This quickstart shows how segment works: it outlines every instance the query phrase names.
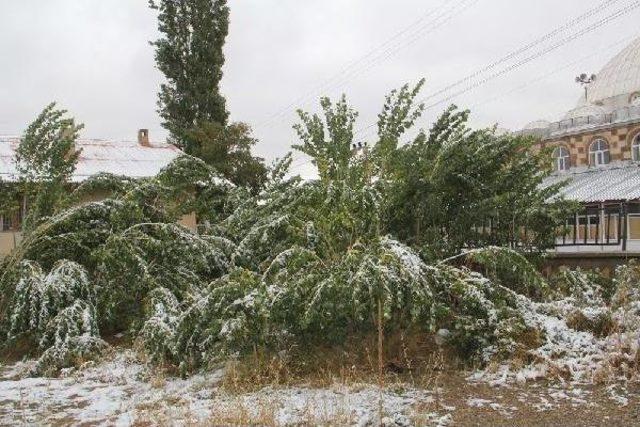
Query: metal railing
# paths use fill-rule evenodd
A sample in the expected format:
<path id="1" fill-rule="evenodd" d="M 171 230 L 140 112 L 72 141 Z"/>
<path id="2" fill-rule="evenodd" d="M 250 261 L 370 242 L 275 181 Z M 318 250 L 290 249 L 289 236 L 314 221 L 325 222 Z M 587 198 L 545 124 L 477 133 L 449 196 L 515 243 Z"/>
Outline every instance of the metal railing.
<path id="1" fill-rule="evenodd" d="M 623 252 L 627 250 L 628 240 L 640 238 L 640 201 L 625 201 L 585 205 L 566 220 L 563 225 L 558 226 L 555 240 L 542 244 L 549 248 L 572 247 L 619 247 Z M 533 248 L 538 242 L 535 234 L 523 226 L 516 227 L 512 224 L 502 222 L 495 218 L 488 217 L 473 227 L 477 237 L 470 242 L 470 246 L 475 247 L 485 245 L 507 245 L 513 248 Z"/>
<path id="2" fill-rule="evenodd" d="M 612 124 L 635 119 L 640 119 L 640 106 L 626 106 L 618 109 L 610 113 L 582 116 L 574 118 L 562 120 L 551 124 L 549 128 L 549 133 L 560 132 L 584 126 Z"/>
<path id="3" fill-rule="evenodd" d="M 556 247 L 573 246 L 626 246 L 627 232 L 627 219 L 628 205 L 625 201 L 620 203 L 594 205 L 588 205 L 580 212 L 576 212 L 573 217 L 568 218 L 564 225 L 561 229 L 556 243 Z"/>

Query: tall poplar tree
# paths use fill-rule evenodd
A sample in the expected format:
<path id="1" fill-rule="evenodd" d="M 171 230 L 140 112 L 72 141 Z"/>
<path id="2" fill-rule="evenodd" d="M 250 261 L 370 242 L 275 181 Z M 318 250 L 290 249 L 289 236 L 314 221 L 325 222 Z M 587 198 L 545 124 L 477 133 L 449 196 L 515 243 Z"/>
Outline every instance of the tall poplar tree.
<path id="1" fill-rule="evenodd" d="M 266 179 L 266 169 L 261 158 L 251 155 L 251 148 L 257 141 L 251 134 L 251 128 L 243 123 L 228 124 L 228 113 L 224 96 L 220 94 L 219 86 L 223 74 L 222 70 L 225 60 L 223 48 L 229 29 L 229 10 L 226 0 L 150 0 L 150 7 L 158 11 L 159 30 L 164 36 L 152 43 L 156 50 L 157 67 L 165 74 L 166 81 L 160 88 L 158 104 L 164 127 L 171 132 L 171 142 L 183 149 L 186 153 L 200 158 L 212 166 L 222 175 L 237 185 L 246 186 L 257 192 Z"/>
<path id="2" fill-rule="evenodd" d="M 150 7 L 158 11 L 158 28 L 163 36 L 151 44 L 157 49 L 155 55 L 157 66 L 167 79 L 161 86 L 158 102 L 160 116 L 164 121 L 163 125 L 171 134 L 172 140 L 189 154 L 198 156 L 201 143 L 187 136 L 201 123 L 215 123 L 221 125 L 226 125 L 228 117 L 225 98 L 220 92 L 219 87 L 223 74 L 222 70 L 225 60 L 223 49 L 229 26 L 229 10 L 226 0 L 149 0 Z"/>

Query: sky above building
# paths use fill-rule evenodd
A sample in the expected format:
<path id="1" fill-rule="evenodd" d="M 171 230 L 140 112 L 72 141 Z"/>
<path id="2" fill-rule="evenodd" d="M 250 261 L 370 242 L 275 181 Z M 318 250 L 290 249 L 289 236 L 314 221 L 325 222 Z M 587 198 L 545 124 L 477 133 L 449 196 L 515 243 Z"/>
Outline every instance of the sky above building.
<path id="1" fill-rule="evenodd" d="M 343 92 L 360 114 L 357 139 L 374 140 L 374 121 L 388 91 L 424 77 L 428 80 L 422 94 L 429 107 L 417 125 L 425 129 L 450 102 L 472 110 L 472 125 L 518 129 L 535 119 L 556 120 L 575 105 L 583 92 L 574 80 L 579 73 L 595 73 L 613 56 L 639 35 L 640 8 L 634 9 L 598 26 L 599 21 L 636 2 L 629 0 L 538 0 L 532 3 L 509 0 L 327 0 L 232 0 L 230 33 L 225 50 L 227 59 L 222 87 L 232 119 L 249 123 L 260 141 L 255 151 L 269 160 L 284 154 L 297 139 L 292 127 L 297 107 L 316 112 L 321 94 L 336 98 Z M 0 12 L 0 134 L 18 135 L 45 105 L 54 99 L 87 126 L 82 137 L 135 140 L 137 128 L 149 128 L 153 141 L 167 138 L 156 111 L 156 94 L 163 77 L 155 67 L 150 41 L 158 37 L 155 12 L 149 9 L 145 0 L 116 0 L 104 1 L 66 0 L 46 1 L 36 0 L 4 1 Z M 532 47 L 476 76 L 476 72 L 527 46 Z M 559 28 L 565 28 L 540 43 L 531 43 Z M 590 10 L 598 10 L 582 20 L 574 20 Z M 295 167 L 308 167 L 298 161 Z"/>

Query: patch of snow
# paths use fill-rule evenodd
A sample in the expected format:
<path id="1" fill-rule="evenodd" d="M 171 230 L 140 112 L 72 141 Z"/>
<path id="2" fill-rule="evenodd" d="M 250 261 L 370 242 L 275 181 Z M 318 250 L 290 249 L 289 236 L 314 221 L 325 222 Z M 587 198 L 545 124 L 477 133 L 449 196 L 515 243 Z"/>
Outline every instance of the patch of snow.
<path id="1" fill-rule="evenodd" d="M 617 391 L 618 385 L 614 384 L 606 388 L 609 394 L 610 398 L 610 399 L 622 407 L 627 406 L 629 403 L 629 399 L 626 395 L 621 394 Z M 626 394 L 626 391 L 622 392 Z"/>
<path id="2" fill-rule="evenodd" d="M 382 398 L 384 421 L 390 425 L 407 426 L 412 424 L 411 417 L 414 406 L 434 403 L 433 394 L 423 390 L 383 391 L 382 396 L 376 386 L 358 386 L 357 390 L 339 386 L 326 389 L 296 387 L 279 389 L 266 388 L 257 392 L 231 395 L 218 388 L 224 371 L 195 375 L 187 379 L 150 377 L 146 368 L 136 360 L 131 351 L 116 353 L 111 360 L 100 363 L 90 363 L 78 370 L 67 370 L 61 378 L 15 378 L 18 373 L 29 367 L 24 364 L 0 368 L 0 425 L 11 425 L 17 420 L 25 424 L 70 424 L 129 425 L 141 420 L 162 424 L 162 419 L 154 421 L 154 415 L 163 414 L 177 424 L 206 423 L 227 412 L 232 413 L 240 408 L 251 416 L 258 416 L 267 408 L 274 411 L 273 416 L 278 425 L 301 425 L 310 419 L 320 422 L 324 420 L 343 419 L 354 425 L 379 424 L 378 412 L 379 398 Z M 428 417 L 433 425 L 445 426 L 451 423 L 451 415 L 435 412 Z"/>
<path id="3" fill-rule="evenodd" d="M 517 407 L 512 407 L 506 408 L 503 404 L 495 402 L 491 400 L 480 398 L 468 398 L 466 402 L 469 407 L 476 408 L 489 408 L 501 414 L 506 417 L 512 416 L 512 412 L 517 411 Z"/>
<path id="4" fill-rule="evenodd" d="M 478 398 L 470 398 L 468 399 L 467 400 L 467 405 L 471 407 L 480 408 L 482 408 L 487 406 L 493 402 L 490 400 Z"/>
<path id="5" fill-rule="evenodd" d="M 569 299 L 548 303 L 536 303 L 521 295 L 517 295 L 519 309 L 528 327 L 542 332 L 543 341 L 541 346 L 527 351 L 534 362 L 514 369 L 507 361 L 498 367 L 472 373 L 467 379 L 472 382 L 477 381 L 487 382 L 493 386 L 503 386 L 513 383 L 522 384 L 539 379 L 552 377 L 567 378 L 573 381 L 591 382 L 598 371 L 605 367 L 608 361 L 619 356 L 626 360 L 638 350 L 638 340 L 640 336 L 640 330 L 614 334 L 600 339 L 590 332 L 575 330 L 569 327 L 563 316 L 576 309 Z M 603 311 L 592 309 L 583 311 L 590 315 L 597 316 Z"/>

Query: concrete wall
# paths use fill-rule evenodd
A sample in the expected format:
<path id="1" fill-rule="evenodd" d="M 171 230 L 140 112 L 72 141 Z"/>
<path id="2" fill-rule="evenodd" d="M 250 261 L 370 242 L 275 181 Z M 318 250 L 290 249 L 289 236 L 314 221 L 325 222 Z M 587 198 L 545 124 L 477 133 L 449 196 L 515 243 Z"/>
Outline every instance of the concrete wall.
<path id="1" fill-rule="evenodd" d="M 558 271 L 562 267 L 567 267 L 571 269 L 580 268 L 584 270 L 592 270 L 596 269 L 603 273 L 606 277 L 611 277 L 613 273 L 618 266 L 626 264 L 632 259 L 640 259 L 640 252 L 627 252 L 625 253 L 558 253 L 550 254 L 544 265 L 543 274 L 547 277 Z"/>
<path id="2" fill-rule="evenodd" d="M 20 232 L 7 231 L 9 232 L 0 232 L 0 257 L 3 257 L 9 254 L 17 245 L 21 241 L 22 235 Z"/>

